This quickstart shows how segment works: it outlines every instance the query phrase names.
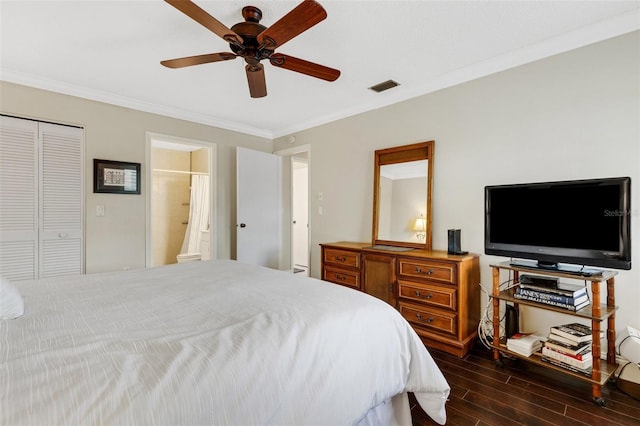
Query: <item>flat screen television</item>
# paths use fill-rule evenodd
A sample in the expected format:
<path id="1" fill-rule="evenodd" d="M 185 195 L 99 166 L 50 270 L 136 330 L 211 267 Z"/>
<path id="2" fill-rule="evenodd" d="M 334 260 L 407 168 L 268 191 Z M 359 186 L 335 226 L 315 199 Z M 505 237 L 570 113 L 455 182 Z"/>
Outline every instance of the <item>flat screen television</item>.
<path id="1" fill-rule="evenodd" d="M 600 267 L 626 270 L 631 269 L 631 232 L 630 228 L 631 192 L 631 179 L 627 177 L 485 186 L 485 254 L 511 257 L 513 263 L 541 268 L 556 269 L 588 275 L 601 272 L 588 267 Z"/>

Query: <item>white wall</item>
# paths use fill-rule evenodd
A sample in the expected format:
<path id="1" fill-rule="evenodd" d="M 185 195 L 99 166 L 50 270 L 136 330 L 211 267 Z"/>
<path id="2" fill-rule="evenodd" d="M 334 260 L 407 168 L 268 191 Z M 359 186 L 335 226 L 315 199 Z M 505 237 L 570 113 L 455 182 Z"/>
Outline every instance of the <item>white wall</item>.
<path id="1" fill-rule="evenodd" d="M 145 202 L 148 185 L 144 178 L 146 174 L 145 154 L 146 132 L 150 132 L 215 143 L 217 147 L 217 163 L 215 167 L 219 189 L 216 202 L 217 210 L 214 215 L 218 232 L 217 253 L 218 258 L 230 258 L 235 252 L 235 212 L 236 208 L 235 189 L 235 147 L 240 146 L 261 151 L 272 152 L 273 144 L 271 140 L 208 126 L 88 100 L 4 82 L 0 82 L 0 113 L 11 115 L 85 126 L 85 183 L 85 233 L 86 273 L 145 267 Z M 93 158 L 142 163 L 141 195 L 93 194 L 92 163 Z M 105 217 L 95 217 L 96 205 L 105 205 Z"/>
<path id="2" fill-rule="evenodd" d="M 313 155 L 311 166 L 311 218 L 312 276 L 320 276 L 320 256 L 319 243 L 344 240 L 371 241 L 373 177 L 373 153 L 377 149 L 435 139 L 433 206 L 433 248 L 447 250 L 447 228 L 462 229 L 462 249 L 481 255 L 481 278 L 483 286 L 489 291 L 491 284 L 490 263 L 504 259 L 483 255 L 483 189 L 485 185 L 496 184 L 629 175 L 632 179 L 632 242 L 640 242 L 640 213 L 638 208 L 640 179 L 640 32 L 636 32 L 386 107 L 294 134 L 297 144 L 311 144 Z M 640 249 L 634 246 L 632 271 L 620 271 L 616 281 L 617 313 L 617 330 L 628 324 L 640 329 Z M 568 318 L 537 310 L 538 316 L 525 315 L 523 327 L 547 332 L 548 326 Z M 275 140 L 275 148 L 288 146 L 288 135 Z M 316 199 L 319 192 L 323 192 L 323 202 Z M 317 214 L 322 205 L 323 215 Z"/>

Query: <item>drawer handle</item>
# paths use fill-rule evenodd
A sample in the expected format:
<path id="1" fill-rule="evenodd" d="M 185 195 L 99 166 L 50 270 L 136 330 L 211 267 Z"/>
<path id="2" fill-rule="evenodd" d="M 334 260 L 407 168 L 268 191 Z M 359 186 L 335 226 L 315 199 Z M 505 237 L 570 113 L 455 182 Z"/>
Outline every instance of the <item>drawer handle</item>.
<path id="1" fill-rule="evenodd" d="M 335 275 L 336 279 L 343 281 L 347 280 L 345 275 L 339 275 L 337 274 Z"/>
<path id="2" fill-rule="evenodd" d="M 421 292 L 419 291 L 415 291 L 415 295 L 418 297 L 427 299 L 431 299 L 433 297 L 432 293 L 429 293 L 425 295 L 421 294 Z"/>
<path id="3" fill-rule="evenodd" d="M 346 257 L 342 256 L 344 257 L 341 257 L 335 256 L 335 260 L 342 262 L 345 262 L 346 261 Z"/>
<path id="4" fill-rule="evenodd" d="M 423 321 L 427 322 L 428 323 L 432 322 L 434 320 L 433 317 L 430 317 L 426 319 L 423 319 L 420 313 L 417 313 L 416 316 L 417 319 Z"/>
<path id="5" fill-rule="evenodd" d="M 433 274 L 433 270 L 431 269 L 427 270 L 429 271 L 423 272 L 427 275 L 429 275 Z M 422 269 L 420 267 L 416 267 L 416 273 L 423 273 Z"/>

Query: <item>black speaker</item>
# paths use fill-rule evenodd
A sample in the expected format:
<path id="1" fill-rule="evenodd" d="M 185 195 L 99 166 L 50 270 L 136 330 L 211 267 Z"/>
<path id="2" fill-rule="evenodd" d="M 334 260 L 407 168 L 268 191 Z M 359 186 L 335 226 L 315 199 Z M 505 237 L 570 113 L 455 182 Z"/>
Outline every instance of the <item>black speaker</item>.
<path id="1" fill-rule="evenodd" d="M 455 254 L 459 255 L 468 253 L 461 249 L 461 229 L 448 229 L 448 254 Z"/>

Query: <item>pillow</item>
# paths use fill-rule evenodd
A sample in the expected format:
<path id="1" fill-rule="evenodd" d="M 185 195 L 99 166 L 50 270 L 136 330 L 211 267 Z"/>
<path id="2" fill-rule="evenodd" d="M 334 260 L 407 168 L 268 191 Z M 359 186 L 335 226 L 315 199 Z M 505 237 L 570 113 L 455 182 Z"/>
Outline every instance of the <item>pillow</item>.
<path id="1" fill-rule="evenodd" d="M 24 312 L 24 302 L 19 292 L 11 282 L 7 278 L 0 277 L 0 319 L 13 319 L 22 316 Z"/>

